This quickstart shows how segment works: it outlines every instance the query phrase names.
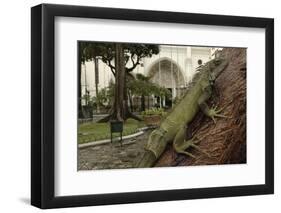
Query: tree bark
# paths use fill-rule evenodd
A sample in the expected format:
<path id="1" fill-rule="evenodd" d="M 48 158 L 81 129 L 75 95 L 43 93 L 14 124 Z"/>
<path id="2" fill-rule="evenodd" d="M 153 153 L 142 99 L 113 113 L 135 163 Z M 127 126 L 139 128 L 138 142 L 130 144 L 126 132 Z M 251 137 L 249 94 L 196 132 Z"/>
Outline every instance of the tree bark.
<path id="1" fill-rule="evenodd" d="M 122 44 L 118 44 L 117 42 L 116 47 L 115 59 L 116 75 L 115 89 L 114 106 L 115 112 L 113 116 L 113 119 L 116 120 L 123 121 L 124 115 L 124 106 L 123 108 L 124 102 L 124 85 L 125 73 L 124 60 L 124 56 Z"/>
<path id="2" fill-rule="evenodd" d="M 143 94 L 141 97 L 141 111 L 145 111 L 145 97 Z"/>
<path id="3" fill-rule="evenodd" d="M 98 92 L 99 76 L 99 72 L 98 61 L 98 57 L 94 57 L 94 64 L 95 80 L 95 84 L 96 94 L 96 98 L 98 98 L 98 93 L 100 92 Z M 99 112 L 99 103 L 97 100 L 97 112 Z"/>
<path id="4" fill-rule="evenodd" d="M 83 118 L 84 116 L 83 117 L 82 107 L 81 98 L 82 94 L 81 89 L 81 58 L 79 55 L 79 59 L 78 74 L 78 118 Z"/>
<path id="5" fill-rule="evenodd" d="M 134 111 L 133 102 L 132 96 L 128 90 L 128 95 L 130 106 L 130 111 L 133 112 Z"/>

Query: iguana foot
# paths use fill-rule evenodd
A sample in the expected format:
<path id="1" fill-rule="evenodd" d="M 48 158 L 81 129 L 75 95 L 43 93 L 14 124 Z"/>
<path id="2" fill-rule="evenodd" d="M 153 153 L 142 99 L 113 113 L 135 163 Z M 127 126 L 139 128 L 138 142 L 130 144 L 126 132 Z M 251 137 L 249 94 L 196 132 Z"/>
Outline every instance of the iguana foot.
<path id="1" fill-rule="evenodd" d="M 186 155 L 187 156 L 191 157 L 195 159 L 196 159 L 196 157 L 190 153 L 186 151 L 177 151 L 177 153 Z"/>
<path id="2" fill-rule="evenodd" d="M 187 156 L 194 158 L 197 158 L 194 155 L 189 152 L 185 151 L 187 149 L 191 147 L 192 147 L 198 150 L 198 151 L 203 153 L 209 157 L 211 156 L 206 152 L 204 151 L 197 145 L 195 144 L 197 144 L 202 140 L 199 140 L 195 137 L 192 138 L 188 140 L 184 140 L 180 145 L 178 143 L 174 143 L 174 148 L 177 153 L 186 155 Z"/>
<path id="3" fill-rule="evenodd" d="M 225 118 L 229 118 L 231 117 L 221 114 L 219 114 L 220 112 L 224 110 L 224 108 L 218 109 L 217 111 L 218 106 L 216 106 L 208 110 L 207 115 L 208 116 L 215 122 L 213 123 L 216 123 L 216 119 L 215 119 L 216 117 Z"/>
<path id="4" fill-rule="evenodd" d="M 200 152 L 206 155 L 206 156 L 210 157 L 210 154 L 201 149 L 201 148 L 193 143 L 194 144 L 189 145 L 192 147 L 196 149 Z M 200 141 L 199 140 L 199 142 L 200 142 Z"/>

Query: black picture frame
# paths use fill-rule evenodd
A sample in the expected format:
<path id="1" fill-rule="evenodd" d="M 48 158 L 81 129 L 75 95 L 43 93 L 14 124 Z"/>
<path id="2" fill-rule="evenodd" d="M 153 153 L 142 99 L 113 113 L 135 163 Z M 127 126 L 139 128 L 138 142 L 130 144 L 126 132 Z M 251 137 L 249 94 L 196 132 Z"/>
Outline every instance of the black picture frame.
<path id="1" fill-rule="evenodd" d="M 98 7 L 74 6 L 46 4 L 42 4 L 31 8 L 31 102 L 31 204 L 43 209 L 50 208 L 69 207 L 126 203 L 149 202 L 189 199 L 208 198 L 269 194 L 274 193 L 274 20 L 269 18 L 246 17 L 202 14 L 139 10 L 106 8 Z M 266 62 L 265 67 L 266 116 L 265 133 L 265 184 L 258 185 L 232 186 L 192 189 L 185 189 L 121 193 L 64 196 L 56 197 L 54 194 L 55 185 L 54 156 L 55 111 L 54 58 L 54 21 L 57 16 L 69 17 L 92 18 L 154 22 L 156 22 L 226 26 L 231 26 L 257 28 L 261 28 L 265 29 L 266 38 L 265 59 Z"/>

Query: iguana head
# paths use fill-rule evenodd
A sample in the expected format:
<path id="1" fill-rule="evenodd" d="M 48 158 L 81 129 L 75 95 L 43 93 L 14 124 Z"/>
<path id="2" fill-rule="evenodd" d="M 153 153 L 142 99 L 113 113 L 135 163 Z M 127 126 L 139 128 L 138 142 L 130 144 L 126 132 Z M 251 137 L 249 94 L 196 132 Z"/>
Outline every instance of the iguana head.
<path id="1" fill-rule="evenodd" d="M 210 65 L 211 66 L 210 69 L 211 70 L 210 75 L 210 79 L 209 79 L 212 85 L 214 82 L 223 71 L 228 65 L 228 60 L 219 58 L 220 59 L 216 58 L 215 58 Z"/>

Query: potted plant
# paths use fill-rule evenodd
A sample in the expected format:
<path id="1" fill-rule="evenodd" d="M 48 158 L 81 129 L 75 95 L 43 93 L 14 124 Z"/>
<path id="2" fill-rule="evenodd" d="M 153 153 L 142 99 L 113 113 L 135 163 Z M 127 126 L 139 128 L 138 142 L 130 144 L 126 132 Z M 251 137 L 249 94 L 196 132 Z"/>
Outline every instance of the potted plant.
<path id="1" fill-rule="evenodd" d="M 146 125 L 149 126 L 159 126 L 160 124 L 160 122 L 162 118 L 165 114 L 165 112 L 163 108 L 151 108 L 153 109 L 149 109 L 142 112 L 143 119 Z"/>

